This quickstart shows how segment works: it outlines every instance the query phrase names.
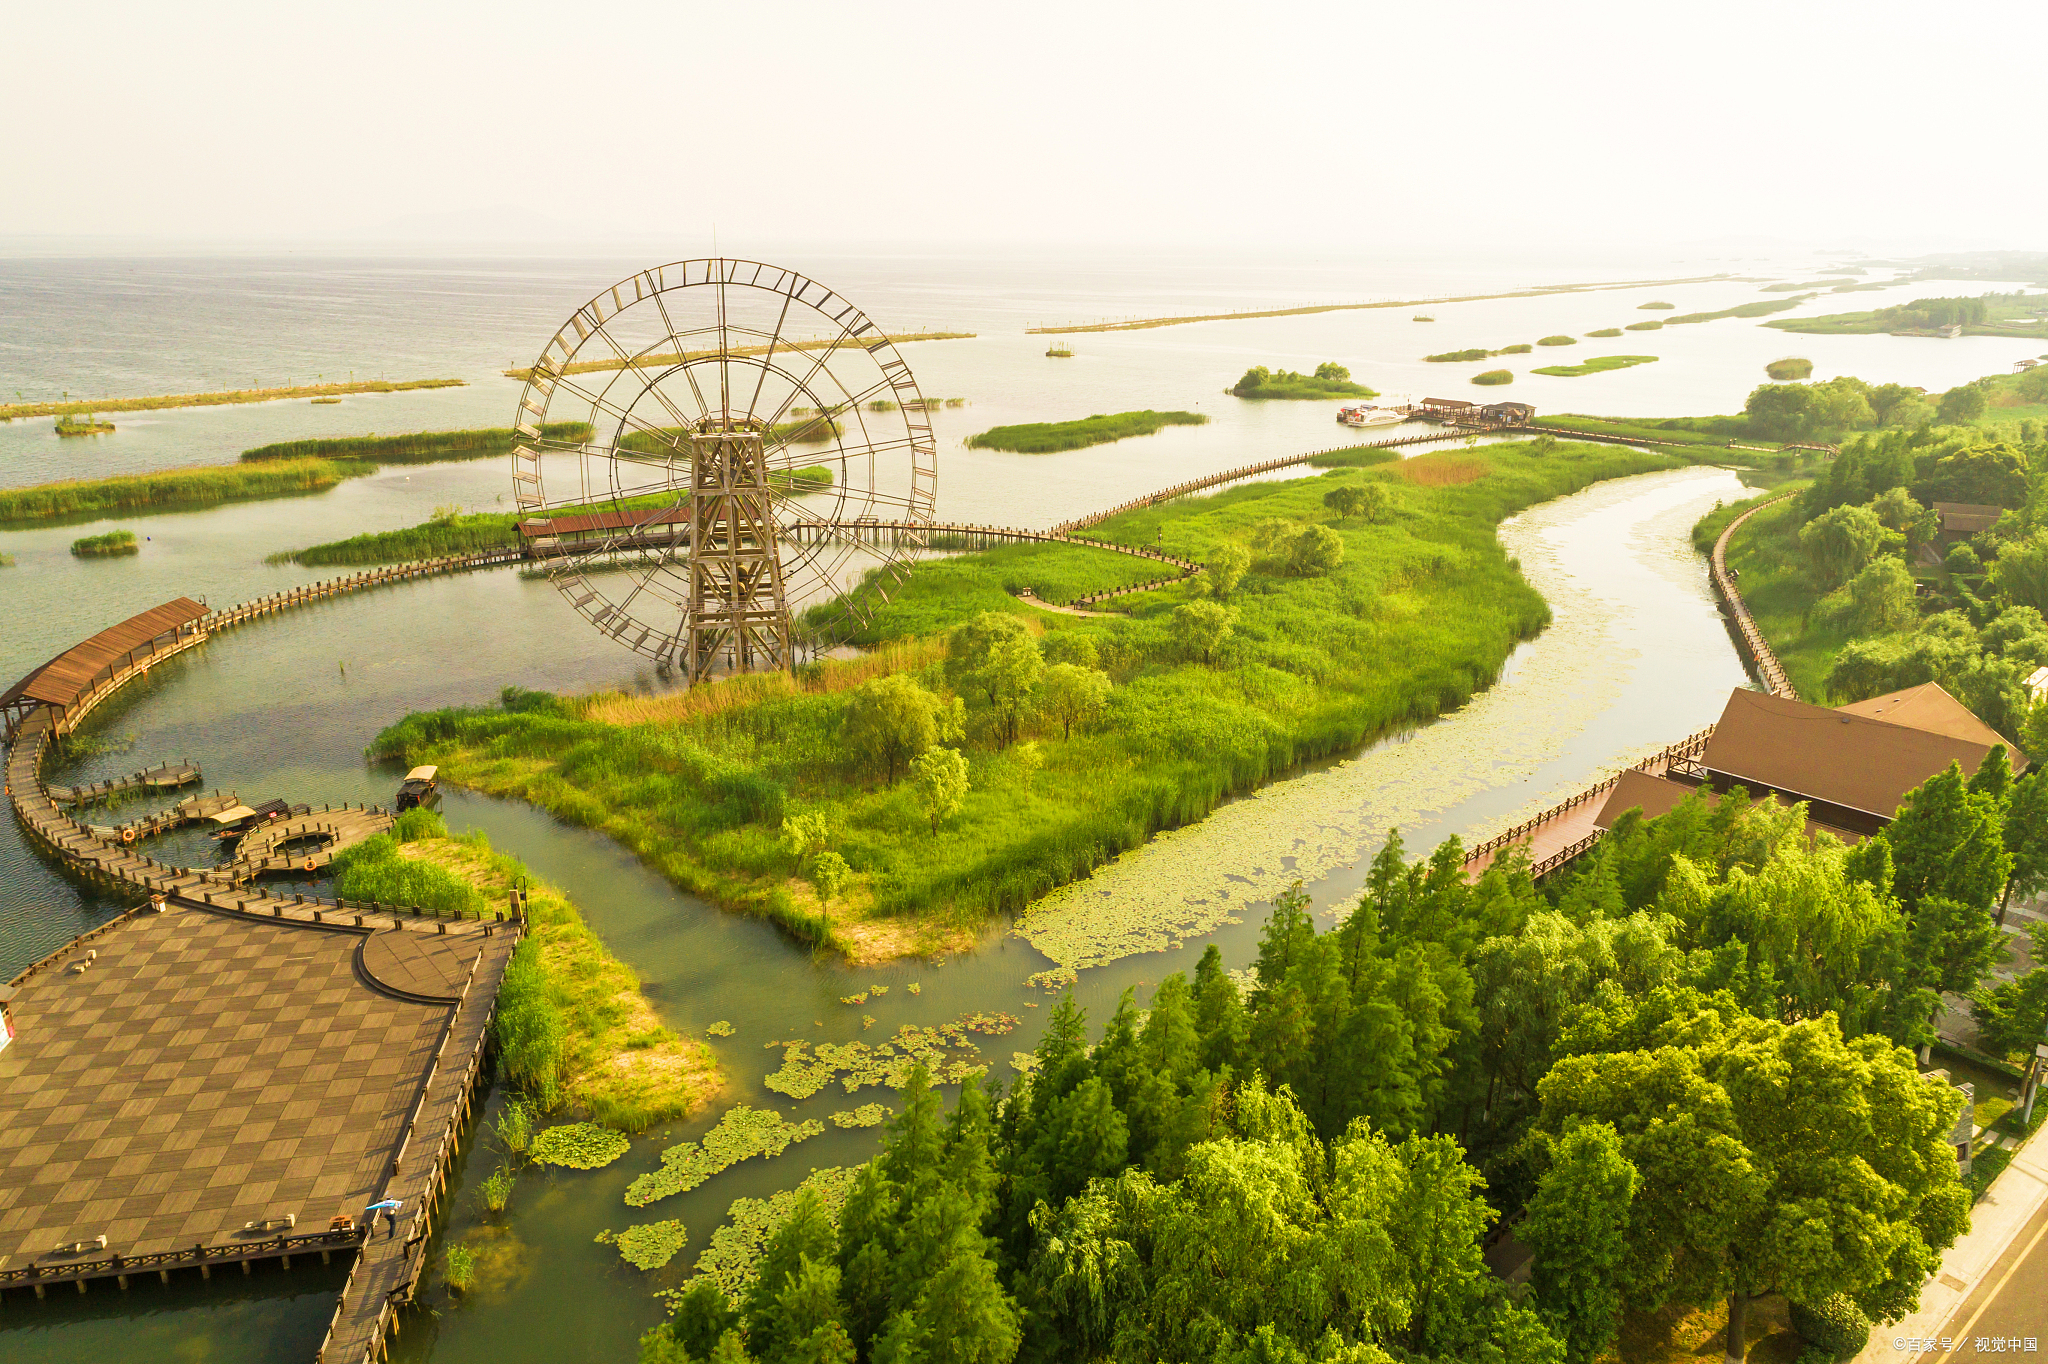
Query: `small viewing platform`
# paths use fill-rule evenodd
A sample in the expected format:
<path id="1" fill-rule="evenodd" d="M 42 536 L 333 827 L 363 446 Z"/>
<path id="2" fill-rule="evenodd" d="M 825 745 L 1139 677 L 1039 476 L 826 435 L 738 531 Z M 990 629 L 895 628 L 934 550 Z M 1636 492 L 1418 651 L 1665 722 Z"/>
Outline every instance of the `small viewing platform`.
<path id="1" fill-rule="evenodd" d="M 175 764 L 166 762 L 124 777 L 94 783 L 80 787 L 47 786 L 46 790 L 52 800 L 62 804 L 74 804 L 102 799 L 118 794 L 141 790 L 171 790 L 198 783 L 202 778 L 201 767 L 186 760 Z"/>

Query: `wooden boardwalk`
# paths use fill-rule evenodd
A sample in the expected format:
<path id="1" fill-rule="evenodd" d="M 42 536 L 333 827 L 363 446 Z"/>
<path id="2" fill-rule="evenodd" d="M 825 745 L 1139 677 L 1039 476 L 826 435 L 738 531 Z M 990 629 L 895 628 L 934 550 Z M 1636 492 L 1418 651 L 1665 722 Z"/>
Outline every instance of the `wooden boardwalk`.
<path id="1" fill-rule="evenodd" d="M 175 764 L 166 762 L 137 772 L 125 777 L 105 780 L 78 787 L 52 786 L 45 788 L 52 799 L 61 803 L 72 804 L 103 799 L 118 794 L 141 790 L 173 790 L 202 781 L 201 769 L 187 760 Z"/>
<path id="2" fill-rule="evenodd" d="M 263 875 L 314 875 L 327 868 L 338 853 L 392 829 L 395 819 L 379 807 L 345 806 L 338 809 L 323 806 L 319 812 L 277 820 L 254 829 L 241 839 L 234 862 L 217 870 L 235 884 Z"/>
<path id="3" fill-rule="evenodd" d="M 15 724 L 6 764 L 7 792 L 23 829 L 77 877 L 144 902 L 28 967 L 12 981 L 18 1038 L 0 1054 L 0 1290 L 73 1285 L 195 1268 L 206 1278 L 221 1265 L 359 1250 L 318 1359 L 356 1364 L 379 1359 L 425 1268 L 425 1249 L 478 1093 L 499 985 L 524 924 L 503 914 L 465 916 L 223 887 L 212 873 L 167 865 L 78 823 L 52 799 L 39 774 L 62 711 L 45 705 Z M 362 1226 L 362 1209 L 389 1198 L 400 1202 L 396 1223 Z M 180 803 L 189 812 L 229 798 L 217 794 Z M 352 1214 L 356 1226 L 329 1228 L 338 1214 Z"/>

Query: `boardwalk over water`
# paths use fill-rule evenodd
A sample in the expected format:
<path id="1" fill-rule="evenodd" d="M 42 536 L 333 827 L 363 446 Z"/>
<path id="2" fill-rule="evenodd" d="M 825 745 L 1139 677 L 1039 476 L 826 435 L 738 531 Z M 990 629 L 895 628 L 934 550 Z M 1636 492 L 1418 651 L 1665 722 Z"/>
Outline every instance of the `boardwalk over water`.
<path id="1" fill-rule="evenodd" d="M 207 635 L 181 607 L 171 628 L 148 612 L 115 653 L 63 654 L 10 692 L 6 793 L 29 839 L 76 876 L 139 904 L 25 969 L 9 983 L 16 1039 L 0 1053 L 0 1292 L 112 1281 L 124 1290 L 134 1275 L 196 1269 L 204 1279 L 223 1266 L 354 1251 L 355 1260 L 318 1359 L 349 1364 L 378 1359 L 424 1269 L 425 1247 L 478 1091 L 499 985 L 524 925 L 515 917 L 430 915 L 420 910 L 223 887 L 220 870 L 172 867 L 66 814 L 40 777 L 51 743 L 109 693 Z M 321 591 L 305 590 L 199 618 L 229 627 L 303 601 L 425 574 L 412 565 Z M 388 826 L 388 815 L 357 811 L 306 817 L 307 824 Z M 181 801 L 175 820 L 222 808 L 220 794 Z M 388 1199 L 400 1206 L 381 1234 L 363 1210 Z M 40 676 L 44 699 L 24 690 Z"/>

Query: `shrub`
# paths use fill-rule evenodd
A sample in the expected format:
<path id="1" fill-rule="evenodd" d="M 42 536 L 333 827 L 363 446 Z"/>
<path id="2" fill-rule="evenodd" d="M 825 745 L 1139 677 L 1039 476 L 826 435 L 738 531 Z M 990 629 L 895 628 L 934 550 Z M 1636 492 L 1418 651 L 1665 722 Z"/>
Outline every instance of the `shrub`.
<path id="1" fill-rule="evenodd" d="M 1505 369 L 1498 369 L 1480 373 L 1473 376 L 1471 382 L 1475 384 L 1490 386 L 1503 385 L 1511 383 L 1514 377 L 1513 372 Z"/>
<path id="2" fill-rule="evenodd" d="M 1830 1359 L 1848 1358 L 1861 1351 L 1867 1343 L 1871 1329 L 1871 1323 L 1853 1301 L 1843 1294 L 1835 1294 L 1812 1305 L 1793 1302 L 1788 1304 L 1791 1325 L 1796 1332 L 1812 1346 L 1829 1352 Z"/>
<path id="3" fill-rule="evenodd" d="M 449 836 L 446 824 L 438 813 L 425 807 L 416 807 L 402 813 L 396 818 L 392 832 L 398 843 L 407 843 L 426 838 Z"/>

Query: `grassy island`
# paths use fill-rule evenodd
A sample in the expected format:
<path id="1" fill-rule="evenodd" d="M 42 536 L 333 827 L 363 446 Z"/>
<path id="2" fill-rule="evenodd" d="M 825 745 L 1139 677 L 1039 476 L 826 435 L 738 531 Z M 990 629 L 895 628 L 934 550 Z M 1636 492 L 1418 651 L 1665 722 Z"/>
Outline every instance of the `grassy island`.
<path id="1" fill-rule="evenodd" d="M 1766 324 L 1778 329 L 1803 334 L 1888 334 L 1906 336 L 1941 336 L 1951 327 L 1959 327 L 1962 334 L 2034 339 L 2048 334 L 2048 306 L 2039 295 L 2010 294 L 1969 297 L 1926 298 L 1875 311 L 1844 313 L 1806 319 L 1784 319 Z"/>
<path id="2" fill-rule="evenodd" d="M 373 464 L 315 459 L 295 459 L 255 466 L 205 466 L 86 480 L 68 480 L 22 488 L 0 489 L 0 525 L 19 526 L 41 522 L 90 520 L 113 513 L 142 514 L 200 509 L 227 502 L 315 493 L 334 487 L 346 479 L 375 472 Z"/>
<path id="3" fill-rule="evenodd" d="M 1586 334 L 1590 338 L 1602 338 L 1600 339 L 1619 337 L 1622 333 L 1620 328 L 1610 327 L 1592 331 Z"/>
<path id="4" fill-rule="evenodd" d="M 1189 412 L 1144 410 L 1106 415 L 1094 415 L 1081 420 L 1053 423 L 1031 423 L 996 427 L 967 438 L 968 447 L 1035 454 L 1065 451 L 1155 433 L 1169 426 L 1206 424 L 1208 416 Z"/>
<path id="5" fill-rule="evenodd" d="M 1369 398 L 1378 396 L 1376 391 L 1364 385 L 1352 382 L 1349 370 L 1334 362 L 1324 362 L 1310 376 L 1286 370 L 1274 372 L 1263 366 L 1253 367 L 1227 392 L 1233 396 L 1249 399 L 1321 399 L 1345 397 Z"/>
<path id="6" fill-rule="evenodd" d="M 1496 369 L 1479 373 L 1472 376 L 1470 382 L 1484 386 L 1497 386 L 1512 383 L 1514 378 L 1513 372 L 1505 369 Z"/>
<path id="7" fill-rule="evenodd" d="M 438 814 L 422 809 L 401 816 L 395 829 L 343 853 L 335 862 L 336 890 L 349 898 L 473 909 L 502 908 L 514 883 L 528 887 L 528 935 L 514 955 L 500 1000 L 498 1027 L 509 1077 L 545 1110 L 570 1105 L 603 1124 L 630 1133 L 688 1115 L 723 1087 L 715 1060 L 703 1043 L 678 1036 L 662 1024 L 632 972 L 588 929 L 575 905 L 556 887 L 534 879 L 516 859 L 494 852 L 481 830 L 452 838 Z"/>
<path id="8" fill-rule="evenodd" d="M 1567 346 L 1577 344 L 1577 338 L 1567 335 L 1559 334 L 1540 338 L 1536 344 L 1540 346 L 1551 347 Z"/>
<path id="9" fill-rule="evenodd" d="M 1611 355 L 1591 358 L 1580 364 L 1547 366 L 1534 369 L 1533 373 L 1556 377 L 1576 377 L 1632 367 L 1657 361 L 1660 357 L 1640 355 Z"/>
<path id="10" fill-rule="evenodd" d="M 1666 325 L 1692 324 L 1732 318 L 1750 318 L 1764 316 L 1793 308 L 1816 296 L 1811 293 L 1803 293 L 1789 298 L 1748 303 L 1716 311 L 1681 314 L 1663 320 Z"/>
<path id="11" fill-rule="evenodd" d="M 1199 819 L 1225 798 L 1404 724 L 1452 710 L 1490 682 L 1516 644 L 1544 626 L 1549 610 L 1502 550 L 1493 529 L 1504 516 L 1603 479 L 1675 466 L 1679 459 L 1621 447 L 1560 444 L 1535 454 L 1527 444 L 1494 445 L 1180 499 L 1108 520 L 1093 535 L 1204 559 L 1213 571 L 1166 589 L 1119 598 L 1106 614 L 1081 618 L 1027 609 L 1010 591 L 1058 575 L 1071 587 L 1121 571 L 1106 553 L 1073 546 L 1020 546 L 920 565 L 856 640 L 875 652 L 782 675 L 744 677 L 661 697 L 507 695 L 503 706 L 414 714 L 377 737 L 376 754 L 441 766 L 444 780 L 536 803 L 566 820 L 604 831 L 688 891 L 866 960 L 966 944 L 992 914 L 1015 908 L 1165 829 Z M 1327 495 L 1372 484 L 1383 496 L 1361 502 L 1346 519 Z M 828 879 L 816 871 L 825 851 L 846 868 Z"/>
<path id="12" fill-rule="evenodd" d="M 509 453 L 518 440 L 511 428 L 483 428 L 465 430 L 420 432 L 397 435 L 317 438 L 270 444 L 241 452 L 240 461 L 254 463 L 310 458 L 355 460 L 376 464 L 412 464 L 482 458 Z M 585 441 L 593 434 L 590 424 L 581 422 L 546 423 L 541 429 L 544 438 L 568 441 Z"/>
<path id="13" fill-rule="evenodd" d="M 1776 381 L 1802 380 L 1810 377 L 1813 370 L 1813 362 L 1806 358 L 1782 358 L 1768 363 L 1765 368 L 1768 377 Z"/>
<path id="14" fill-rule="evenodd" d="M 133 531 L 119 530 L 98 535 L 82 537 L 72 542 L 69 550 L 75 557 L 106 557 L 134 555 L 139 553 L 139 543 Z"/>
<path id="15" fill-rule="evenodd" d="M 396 382 L 378 381 L 303 385 L 123 399 L 107 398 L 92 400 L 0 404 L 0 420 L 35 416 L 122 411 L 152 410 L 257 403 L 296 398 L 365 393 L 384 393 L 463 386 L 464 380 L 448 378 Z"/>
<path id="16" fill-rule="evenodd" d="M 70 437 L 112 433 L 116 429 L 113 423 L 98 419 L 93 413 L 81 418 L 72 414 L 58 417 L 54 425 L 55 434 L 61 437 Z"/>
<path id="17" fill-rule="evenodd" d="M 1638 310 L 1675 310 L 1676 305 L 1666 301 L 1651 301 L 1638 305 Z"/>
<path id="18" fill-rule="evenodd" d="M 266 563 L 292 562 L 308 566 L 373 565 L 480 552 L 517 545 L 522 541 L 517 527 L 523 513 L 480 512 L 467 514 L 458 507 L 439 508 L 432 518 L 415 526 L 384 532 L 367 532 L 348 539 L 269 555 Z M 793 492 L 816 491 L 832 487 L 833 470 L 820 464 L 795 470 L 778 478 Z M 676 503 L 684 494 L 679 490 L 602 504 L 601 510 L 626 510 L 665 507 Z"/>

